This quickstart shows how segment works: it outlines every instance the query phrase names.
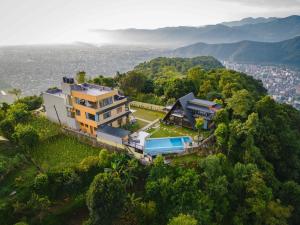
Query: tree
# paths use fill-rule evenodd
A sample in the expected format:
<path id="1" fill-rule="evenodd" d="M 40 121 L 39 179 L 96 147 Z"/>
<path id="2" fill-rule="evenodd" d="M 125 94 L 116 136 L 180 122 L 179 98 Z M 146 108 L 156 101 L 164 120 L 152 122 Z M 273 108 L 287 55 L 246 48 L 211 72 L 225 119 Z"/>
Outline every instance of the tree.
<path id="1" fill-rule="evenodd" d="M 147 78 L 145 75 L 139 72 L 133 71 L 131 71 L 127 73 L 126 76 L 122 77 L 120 81 L 120 87 L 126 95 L 129 95 L 134 96 L 142 91 L 145 87 L 146 82 Z"/>
<path id="2" fill-rule="evenodd" d="M 243 118 L 246 118 L 251 108 L 252 110 L 254 102 L 252 95 L 246 90 L 244 89 L 242 90 L 236 91 L 230 99 L 228 99 L 228 107 L 233 110 L 233 114 L 237 116 L 239 116 Z"/>
<path id="3" fill-rule="evenodd" d="M 26 96 L 26 97 L 18 99 L 16 102 L 17 103 L 25 103 L 23 104 L 27 105 L 29 111 L 31 111 L 37 109 L 41 107 L 43 101 L 42 97 L 38 96 Z"/>
<path id="4" fill-rule="evenodd" d="M 214 133 L 216 137 L 216 143 L 218 148 L 222 150 L 226 150 L 228 139 L 228 128 L 226 124 L 224 123 L 220 123 L 217 127 L 217 128 Z"/>
<path id="5" fill-rule="evenodd" d="M 219 109 L 215 114 L 213 118 L 213 120 L 216 126 L 221 123 L 223 123 L 228 124 L 229 122 L 229 115 L 227 110 L 223 108 L 221 109 Z"/>
<path id="6" fill-rule="evenodd" d="M 18 103 L 11 105 L 7 112 L 7 119 L 15 123 L 15 124 L 25 122 L 27 122 L 30 116 L 30 112 L 28 111 L 28 107 L 26 104 L 22 103 Z"/>
<path id="7" fill-rule="evenodd" d="M 90 217 L 92 224 L 112 224 L 112 220 L 119 214 L 123 206 L 125 197 L 126 196 L 124 188 L 120 178 L 115 176 L 110 173 L 101 173 L 96 176 L 91 184 L 87 193 L 87 205 L 90 213 Z"/>
<path id="8" fill-rule="evenodd" d="M 86 79 L 86 75 L 85 71 L 79 71 L 76 75 L 76 79 L 79 84 L 84 83 L 85 83 Z"/>
<path id="9" fill-rule="evenodd" d="M 31 148 L 37 145 L 39 141 L 39 136 L 37 132 L 32 126 L 28 125 L 26 125 L 18 124 L 15 129 L 15 131 L 13 135 L 13 137 L 19 145 L 25 148 Z"/>
<path id="10" fill-rule="evenodd" d="M 10 90 L 9 89 L 8 93 L 14 95 L 18 101 L 19 97 L 20 98 L 22 92 L 21 89 L 14 88 Z"/>
<path id="11" fill-rule="evenodd" d="M 197 225 L 198 223 L 198 221 L 193 217 L 189 215 L 180 214 L 176 217 L 174 217 L 169 221 L 168 225 Z"/>
<path id="12" fill-rule="evenodd" d="M 192 81 L 185 78 L 177 78 L 175 79 L 171 79 L 169 80 L 164 88 L 164 94 L 166 98 L 173 98 L 177 99 L 189 93 L 190 92 L 195 92 L 195 86 L 193 82 Z"/>
<path id="13" fill-rule="evenodd" d="M 204 127 L 204 119 L 203 117 L 200 117 L 196 118 L 195 128 L 198 130 L 198 145 L 200 141 L 200 133 L 201 131 Z"/>
<path id="14" fill-rule="evenodd" d="M 14 125 L 11 120 L 6 119 L 0 122 L 0 130 L 1 132 L 6 138 L 11 139 L 14 132 Z"/>

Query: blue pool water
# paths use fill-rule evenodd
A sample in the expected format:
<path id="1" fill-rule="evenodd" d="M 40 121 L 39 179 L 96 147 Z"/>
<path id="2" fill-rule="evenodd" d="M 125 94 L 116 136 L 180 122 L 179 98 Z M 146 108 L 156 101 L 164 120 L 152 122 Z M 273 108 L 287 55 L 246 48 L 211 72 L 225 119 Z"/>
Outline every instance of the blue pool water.
<path id="1" fill-rule="evenodd" d="M 160 138 L 151 138 L 146 140 L 145 143 L 144 152 L 148 154 L 153 156 L 154 155 L 162 154 L 175 153 L 183 152 L 184 150 L 184 143 L 191 143 L 192 141 L 190 137 L 186 136 L 182 137 L 178 137 Z"/>

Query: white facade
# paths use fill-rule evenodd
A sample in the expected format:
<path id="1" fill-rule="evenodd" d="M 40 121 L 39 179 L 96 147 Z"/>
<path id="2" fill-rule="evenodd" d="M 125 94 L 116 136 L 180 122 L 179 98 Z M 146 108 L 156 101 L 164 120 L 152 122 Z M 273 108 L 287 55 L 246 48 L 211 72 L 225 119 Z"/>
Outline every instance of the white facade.
<path id="1" fill-rule="evenodd" d="M 45 92 L 44 91 L 43 96 L 45 109 L 47 118 L 51 121 L 62 125 L 67 126 L 73 129 L 79 129 L 79 127 L 75 119 L 70 117 L 70 113 L 68 113 L 68 107 L 66 103 L 66 95 L 61 92 L 55 93 L 54 94 Z"/>

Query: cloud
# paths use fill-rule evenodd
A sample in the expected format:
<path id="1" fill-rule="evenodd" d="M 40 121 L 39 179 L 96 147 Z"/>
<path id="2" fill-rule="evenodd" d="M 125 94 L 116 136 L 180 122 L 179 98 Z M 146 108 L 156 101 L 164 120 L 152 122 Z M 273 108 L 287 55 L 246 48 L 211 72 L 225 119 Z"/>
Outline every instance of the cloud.
<path id="1" fill-rule="evenodd" d="M 217 0 L 223 2 L 225 1 L 232 2 L 240 3 L 238 4 L 249 6 L 263 7 L 274 8 L 278 7 L 285 8 L 300 7 L 300 0 Z"/>

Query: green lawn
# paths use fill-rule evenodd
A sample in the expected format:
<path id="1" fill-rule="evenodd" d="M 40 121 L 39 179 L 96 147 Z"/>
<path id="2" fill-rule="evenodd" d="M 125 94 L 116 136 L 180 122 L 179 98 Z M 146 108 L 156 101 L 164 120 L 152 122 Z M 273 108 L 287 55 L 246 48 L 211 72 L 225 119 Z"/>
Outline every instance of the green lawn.
<path id="1" fill-rule="evenodd" d="M 136 117 L 144 119 L 144 120 L 153 121 L 159 118 L 163 118 L 165 115 L 164 113 L 150 110 L 146 109 L 139 108 L 135 107 L 129 107 L 133 110 L 137 110 L 132 114 Z"/>
<path id="2" fill-rule="evenodd" d="M 45 141 L 40 143 L 35 149 L 32 149 L 31 154 L 32 158 L 45 170 L 62 168 L 71 167 L 75 165 L 79 162 L 86 157 L 93 155 L 97 155 L 101 149 L 92 147 L 79 141 L 74 137 L 65 136 L 61 134 L 60 136 L 57 136 Z"/>
<path id="3" fill-rule="evenodd" d="M 193 137 L 198 135 L 198 132 L 195 131 L 190 129 L 172 125 L 166 125 L 161 123 L 159 127 L 155 129 L 149 129 L 151 130 L 147 131 L 151 133 L 151 138 L 168 137 L 185 136 L 189 136 Z"/>

